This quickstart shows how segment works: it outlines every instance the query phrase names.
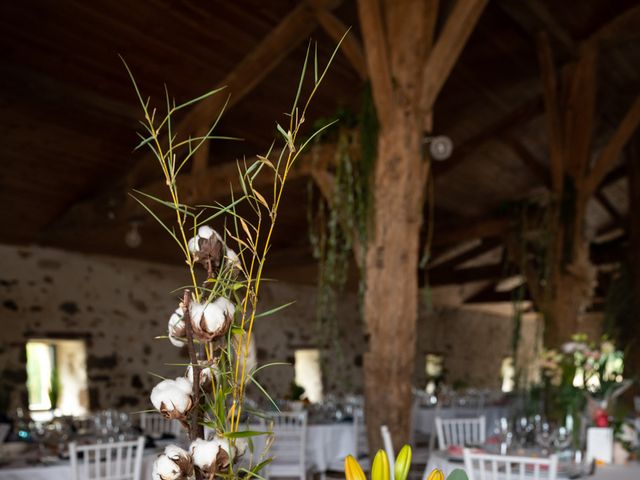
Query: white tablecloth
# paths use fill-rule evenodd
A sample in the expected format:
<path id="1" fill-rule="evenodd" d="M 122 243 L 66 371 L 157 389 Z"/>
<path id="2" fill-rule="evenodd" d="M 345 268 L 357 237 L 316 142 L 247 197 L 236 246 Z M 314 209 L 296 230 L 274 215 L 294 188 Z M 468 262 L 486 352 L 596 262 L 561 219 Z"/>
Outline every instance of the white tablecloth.
<path id="1" fill-rule="evenodd" d="M 342 423 L 324 424 L 308 424 L 306 454 L 308 464 L 318 471 L 322 472 L 327 470 L 329 466 L 337 462 L 341 462 L 348 454 L 354 454 L 354 447 L 356 443 L 354 436 L 354 428 L 352 423 Z M 256 453 L 261 452 L 265 441 L 265 436 L 258 436 L 253 439 Z M 260 426 L 251 426 L 252 430 L 260 430 Z"/>
<path id="2" fill-rule="evenodd" d="M 63 462 L 58 464 L 47 466 L 35 466 L 12 468 L 4 468 L 0 467 L 0 480 L 71 480 L 71 467 L 69 462 Z M 141 478 L 145 480 L 151 479 L 153 463 L 157 455 L 156 450 L 149 450 L 144 453 Z"/>
<path id="3" fill-rule="evenodd" d="M 496 421 L 503 417 L 509 417 L 509 406 L 487 406 L 482 408 L 474 407 L 452 407 L 434 408 L 420 407 L 415 410 L 413 422 L 416 430 L 425 434 L 435 434 L 435 420 L 436 416 L 443 418 L 469 418 L 484 415 L 486 419 L 487 435 L 490 435 Z"/>
<path id="4" fill-rule="evenodd" d="M 627 465 L 606 465 L 597 468 L 594 476 L 579 477 L 586 480 L 640 480 L 640 463 L 631 463 Z M 430 457 L 425 473 L 425 478 L 433 469 L 437 468 L 443 471 L 447 477 L 455 468 L 464 469 L 464 464 L 459 462 L 454 462 L 448 461 L 446 452 L 435 451 Z"/>

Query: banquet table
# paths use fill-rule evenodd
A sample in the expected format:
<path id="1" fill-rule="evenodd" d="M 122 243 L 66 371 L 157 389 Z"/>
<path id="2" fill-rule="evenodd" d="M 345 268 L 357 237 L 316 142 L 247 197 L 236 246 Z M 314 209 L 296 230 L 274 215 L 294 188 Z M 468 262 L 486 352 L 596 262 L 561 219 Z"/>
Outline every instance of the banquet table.
<path id="1" fill-rule="evenodd" d="M 316 424 L 308 424 L 307 433 L 306 457 L 308 462 L 316 471 L 323 472 L 327 470 L 331 465 L 344 459 L 347 455 L 352 454 L 356 440 L 354 436 L 353 422 L 337 422 L 336 423 Z M 260 452 L 264 446 L 265 436 L 254 437 L 253 442 L 256 448 L 256 452 Z M 252 425 L 250 429 L 260 431 L 261 427 L 258 425 Z"/>
<path id="2" fill-rule="evenodd" d="M 587 480 L 640 480 L 640 463 L 635 462 L 624 465 L 605 465 L 597 467 L 594 475 L 586 475 L 578 478 L 583 478 Z M 459 461 L 453 461 L 449 460 L 447 451 L 436 451 L 431 454 L 425 472 L 425 478 L 433 469 L 437 468 L 443 471 L 447 476 L 454 469 L 464 468 L 464 464 Z M 568 478 L 559 474 L 558 479 Z"/>
<path id="3" fill-rule="evenodd" d="M 5 467 L 0 467 L 0 480 L 68 480 L 72 478 L 71 466 L 69 461 L 62 461 L 53 464 L 32 466 L 33 465 L 9 465 Z M 141 473 L 141 478 L 144 480 L 151 478 L 153 463 L 160 449 L 146 449 L 143 457 Z"/>

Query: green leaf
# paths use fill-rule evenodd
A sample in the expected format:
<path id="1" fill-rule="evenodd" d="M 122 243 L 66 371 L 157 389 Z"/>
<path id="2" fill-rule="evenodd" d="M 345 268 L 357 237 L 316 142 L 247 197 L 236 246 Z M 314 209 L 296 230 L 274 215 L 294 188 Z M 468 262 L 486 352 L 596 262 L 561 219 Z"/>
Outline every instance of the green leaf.
<path id="1" fill-rule="evenodd" d="M 468 477 L 465 471 L 461 469 L 455 469 L 448 475 L 447 480 L 468 480 Z"/>
<path id="2" fill-rule="evenodd" d="M 256 313 L 255 318 L 259 318 L 268 316 L 286 308 L 296 303 L 295 299 L 294 301 L 292 301 L 274 308 L 257 314 Z"/>
<path id="3" fill-rule="evenodd" d="M 252 376 L 248 377 L 257 387 L 269 401 L 278 413 L 280 410 L 278 406 L 275 402 L 258 381 Z"/>

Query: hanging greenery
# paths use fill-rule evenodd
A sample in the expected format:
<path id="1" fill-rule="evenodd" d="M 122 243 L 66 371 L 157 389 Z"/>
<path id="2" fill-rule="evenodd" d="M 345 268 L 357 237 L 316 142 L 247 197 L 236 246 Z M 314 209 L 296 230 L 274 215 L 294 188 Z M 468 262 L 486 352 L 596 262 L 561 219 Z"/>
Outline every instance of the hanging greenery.
<path id="1" fill-rule="evenodd" d="M 370 225 L 371 199 L 370 187 L 376 154 L 378 126 L 370 90 L 366 88 L 360 115 L 341 109 L 333 118 L 321 120 L 317 128 L 336 121 L 336 127 L 327 130 L 317 142 L 332 142 L 336 145 L 335 160 L 331 168 L 333 182 L 329 199 L 317 194 L 313 179 L 308 183 L 308 214 L 309 236 L 314 257 L 318 262 L 318 284 L 316 306 L 317 327 L 319 344 L 325 347 L 321 357 L 323 369 L 326 369 L 326 359 L 331 357 L 341 362 L 344 358 L 339 331 L 339 313 L 337 307 L 338 297 L 344 290 L 348 278 L 351 261 L 356 251 L 360 257 L 355 259 L 362 271 L 365 261 L 364 255 Z M 359 291 L 361 296 L 364 291 L 364 272 L 359 271 Z M 336 380 L 344 385 L 350 382 L 346 376 Z M 347 372 L 333 372 L 339 375 Z"/>

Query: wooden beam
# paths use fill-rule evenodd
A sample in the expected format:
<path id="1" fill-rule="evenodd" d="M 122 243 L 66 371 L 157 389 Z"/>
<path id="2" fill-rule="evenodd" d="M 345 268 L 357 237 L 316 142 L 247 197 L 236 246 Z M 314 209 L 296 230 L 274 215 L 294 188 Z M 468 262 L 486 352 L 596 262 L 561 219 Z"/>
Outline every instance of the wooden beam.
<path id="1" fill-rule="evenodd" d="M 445 82 L 458 59 L 468 39 L 489 0 L 458 0 L 446 21 L 442 31 L 425 63 L 422 73 L 422 78 L 420 102 L 420 110 L 426 115 L 430 112 Z"/>
<path id="2" fill-rule="evenodd" d="M 524 30 L 529 35 L 533 36 L 541 31 L 546 31 L 551 37 L 557 45 L 561 46 L 564 52 L 573 55 L 577 50 L 577 44 L 565 28 L 560 24 L 549 10 L 546 5 L 538 0 L 501 0 L 496 3 L 517 26 Z"/>
<path id="3" fill-rule="evenodd" d="M 356 36 L 353 30 L 350 30 L 342 42 L 341 47 L 342 52 L 349 61 L 361 79 L 365 81 L 368 77 L 367 65 L 362 45 Z M 308 0 L 314 7 L 314 11 L 318 21 L 325 31 L 336 43 L 340 41 L 349 28 L 346 25 L 326 8 L 319 5 L 317 1 Z"/>
<path id="4" fill-rule="evenodd" d="M 603 25 L 585 41 L 587 42 L 600 43 L 612 43 L 623 39 L 636 38 L 640 35 L 640 30 L 637 28 L 640 23 L 640 5 L 635 5 Z"/>
<path id="5" fill-rule="evenodd" d="M 373 98 L 379 122 L 383 124 L 389 121 L 393 106 L 393 88 L 391 77 L 390 61 L 387 42 L 387 37 L 385 29 L 379 0 L 358 0 L 358 9 L 365 50 L 365 56 L 372 88 Z"/>
<path id="6" fill-rule="evenodd" d="M 498 303 L 512 303 L 518 294 L 515 289 L 510 291 L 498 291 L 495 289 L 496 285 L 491 283 L 488 287 L 471 296 L 464 301 L 464 304 Z M 525 301 L 530 301 L 531 297 L 527 287 L 525 290 L 522 300 Z"/>
<path id="7" fill-rule="evenodd" d="M 550 148 L 550 159 L 551 181 L 553 191 L 560 197 L 562 193 L 564 177 L 563 148 L 562 134 L 557 93 L 557 82 L 553 57 L 549 42 L 548 37 L 545 33 L 541 33 L 538 37 L 538 54 L 540 66 L 542 74 L 545 109 L 547 116 L 547 130 L 549 138 Z"/>
<path id="8" fill-rule="evenodd" d="M 545 187 L 551 188 L 551 183 L 547 167 L 542 164 L 519 140 L 508 134 L 503 137 L 503 143 L 511 149 L 519 158 L 530 171 L 532 173 L 536 176 Z"/>
<path id="9" fill-rule="evenodd" d="M 455 256 L 433 266 L 428 266 L 428 271 L 447 270 L 452 269 L 468 261 L 478 257 L 495 249 L 502 243 L 498 240 L 494 239 L 483 239 L 483 241 L 478 245 L 462 252 Z"/>
<path id="10" fill-rule="evenodd" d="M 596 161 L 587 179 L 585 187 L 586 191 L 590 194 L 594 193 L 606 175 L 613 167 L 618 160 L 624 147 L 640 123 L 640 95 L 638 95 L 607 144 Z"/>
<path id="11" fill-rule="evenodd" d="M 248 94 L 299 45 L 310 35 L 317 25 L 317 18 L 306 3 L 300 3 L 257 45 L 255 49 L 243 58 L 227 76 L 217 84 L 226 87 L 225 91 L 209 97 L 196 105 L 174 126 L 173 134 L 185 138 L 192 134 L 200 127 L 211 124 L 228 99 L 227 109 L 232 107 Z M 127 177 L 127 183 L 129 187 L 138 185 L 156 171 L 155 161 L 151 162 L 152 155 L 146 154 L 140 161 L 136 167 Z"/>
<path id="12" fill-rule="evenodd" d="M 490 218 L 472 222 L 467 222 L 461 226 L 443 229 L 436 229 L 433 241 L 433 246 L 439 246 L 453 244 L 477 238 L 485 238 L 500 237 L 508 232 L 510 224 L 508 218 L 500 217 L 495 218 Z"/>
<path id="13" fill-rule="evenodd" d="M 615 207 L 609 200 L 601 189 L 595 192 L 595 197 L 598 202 L 608 213 L 614 221 L 622 221 L 622 216 Z"/>
<path id="14" fill-rule="evenodd" d="M 190 205 L 213 204 L 217 201 L 224 201 L 230 198 L 232 190 L 235 196 L 242 191 L 236 162 L 227 162 L 209 167 L 204 170 L 178 176 L 181 203 Z M 51 229 L 51 234 L 68 232 L 70 230 L 91 228 L 105 223 L 104 208 L 96 210 L 93 205 L 107 205 L 106 199 L 102 198 L 78 204 L 71 208 L 65 222 Z M 307 151 L 298 158 L 288 174 L 288 180 L 292 180 L 310 175 L 315 162 L 331 162 L 335 155 L 335 148 L 333 144 L 315 146 L 313 151 Z M 118 191 L 114 197 L 121 201 L 108 206 L 112 220 L 110 224 L 128 222 L 131 218 L 146 215 L 144 209 L 125 191 Z M 137 189 L 152 196 L 169 201 L 167 187 L 165 181 L 153 181 Z M 273 174 L 265 168 L 254 180 L 254 185 L 260 192 L 272 187 L 273 182 Z M 153 201 L 146 201 L 142 196 L 141 199 L 156 211 L 161 219 L 174 214 L 171 209 L 163 207 L 157 208 Z M 273 152 L 272 157 L 276 156 L 278 152 Z"/>

